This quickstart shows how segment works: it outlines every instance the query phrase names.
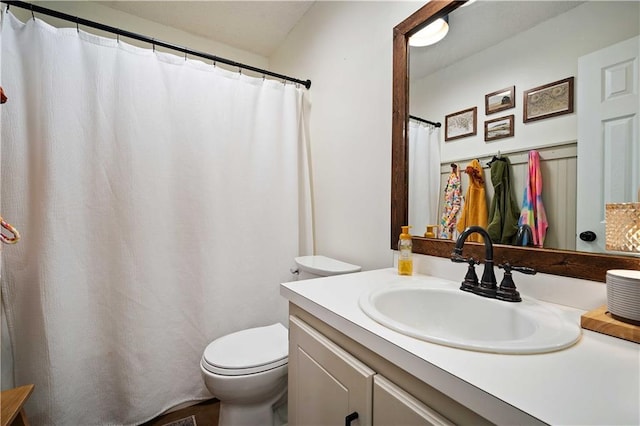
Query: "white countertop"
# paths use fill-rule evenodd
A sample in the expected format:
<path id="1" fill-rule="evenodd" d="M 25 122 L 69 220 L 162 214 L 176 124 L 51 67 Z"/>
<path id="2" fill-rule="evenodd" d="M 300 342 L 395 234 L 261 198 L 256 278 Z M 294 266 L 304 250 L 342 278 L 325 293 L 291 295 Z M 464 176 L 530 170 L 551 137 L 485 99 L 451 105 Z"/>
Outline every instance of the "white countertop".
<path id="1" fill-rule="evenodd" d="M 281 296 L 363 345 L 491 421 L 502 425 L 527 422 L 527 414 L 549 424 L 576 425 L 640 425 L 640 345 L 584 329 L 580 341 L 568 349 L 550 353 L 529 355 L 507 355 L 484 353 L 448 347 L 423 341 L 400 334 L 377 323 L 364 314 L 358 306 L 358 299 L 363 292 L 396 282 L 418 282 L 426 280 L 425 276 L 417 275 L 409 277 L 398 276 L 394 268 L 281 284 Z M 565 306 L 553 305 L 579 321 L 583 311 Z M 458 288 L 460 283 L 451 281 L 452 287 Z"/>

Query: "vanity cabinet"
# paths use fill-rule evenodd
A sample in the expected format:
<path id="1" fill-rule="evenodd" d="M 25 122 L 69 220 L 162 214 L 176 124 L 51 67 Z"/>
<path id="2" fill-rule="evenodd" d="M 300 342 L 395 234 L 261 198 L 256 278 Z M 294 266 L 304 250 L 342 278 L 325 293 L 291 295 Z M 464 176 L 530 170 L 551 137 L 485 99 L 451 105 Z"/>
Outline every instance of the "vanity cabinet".
<path id="1" fill-rule="evenodd" d="M 372 425 L 371 415 L 373 382 L 375 372 L 304 322 L 292 315 L 289 319 L 289 365 L 288 370 L 289 402 L 289 424 L 294 425 L 344 425 L 348 416 L 355 417 L 355 412 L 360 425 Z"/>
<path id="2" fill-rule="evenodd" d="M 447 419 L 393 382 L 374 370 L 297 316 L 289 316 L 289 423 L 294 426 L 303 425 L 416 425 L 453 425 Z"/>

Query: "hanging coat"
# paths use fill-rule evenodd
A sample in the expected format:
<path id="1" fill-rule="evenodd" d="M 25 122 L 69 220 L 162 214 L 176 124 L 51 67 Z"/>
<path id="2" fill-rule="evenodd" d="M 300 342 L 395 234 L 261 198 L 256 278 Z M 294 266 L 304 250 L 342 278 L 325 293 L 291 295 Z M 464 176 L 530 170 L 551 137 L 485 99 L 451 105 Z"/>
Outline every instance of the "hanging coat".
<path id="1" fill-rule="evenodd" d="M 463 232 L 465 228 L 474 225 L 480 226 L 486 229 L 488 222 L 488 211 L 487 207 L 484 174 L 482 167 L 479 161 L 474 159 L 467 166 L 465 171 L 469 179 L 469 184 L 464 201 L 461 217 L 457 224 L 456 228 L 459 232 Z M 483 242 L 482 238 L 479 234 L 475 233 L 467 237 L 467 241 Z"/>
<path id="2" fill-rule="evenodd" d="M 532 231 L 533 237 L 533 245 L 537 247 L 543 247 L 544 242 L 548 225 L 546 213 L 542 200 L 542 176 L 540 166 L 540 157 L 538 151 L 532 150 L 529 154 L 528 175 L 524 192 L 523 201 L 523 205 L 520 214 L 519 225 L 529 225 Z M 525 240 L 524 244 L 528 243 Z"/>
<path id="3" fill-rule="evenodd" d="M 455 229 L 457 220 L 457 216 L 460 209 L 462 199 L 461 194 L 461 182 L 457 165 L 452 164 L 452 170 L 449 176 L 445 187 L 444 202 L 444 209 L 440 223 L 440 233 L 439 238 L 444 239 L 452 239 Z"/>
<path id="4" fill-rule="evenodd" d="M 494 195 L 490 206 L 488 231 L 493 243 L 506 244 L 513 244 L 518 230 L 519 209 L 512 188 L 510 165 L 508 158 L 504 157 L 492 162 L 491 167 L 491 178 L 494 189 Z"/>

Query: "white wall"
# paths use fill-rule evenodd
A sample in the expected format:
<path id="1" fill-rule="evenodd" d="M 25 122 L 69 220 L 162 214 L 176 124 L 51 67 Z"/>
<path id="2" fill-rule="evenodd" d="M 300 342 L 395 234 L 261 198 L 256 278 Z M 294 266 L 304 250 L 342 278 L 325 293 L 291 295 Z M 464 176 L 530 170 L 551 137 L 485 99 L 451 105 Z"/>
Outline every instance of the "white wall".
<path id="1" fill-rule="evenodd" d="M 315 222 L 316 253 L 338 258 L 371 269 L 392 266 L 394 254 L 390 249 L 391 126 L 392 110 L 392 28 L 422 6 L 425 2 L 403 2 L 319 1 L 310 9 L 270 60 L 272 70 L 312 79 L 312 86 L 308 94 L 311 100 L 311 144 Z"/>
<path id="2" fill-rule="evenodd" d="M 523 110 L 523 91 L 571 76 L 577 77 L 578 57 L 637 35 L 639 30 L 640 6 L 639 2 L 606 2 L 596 1 L 585 3 L 522 33 L 417 81 L 411 81 L 410 102 L 410 113 L 432 120 L 444 122 L 445 115 L 476 106 L 478 107 L 478 122 L 477 135 L 444 143 L 443 129 L 441 147 L 442 162 L 446 163 L 473 156 L 494 155 L 498 150 L 505 152 L 577 140 L 577 118 L 576 113 L 524 124 L 522 116 Z M 484 142 L 484 121 L 512 114 L 515 114 L 515 136 L 490 142 Z M 517 107 L 485 116 L 485 94 L 516 85 L 515 101 Z"/>

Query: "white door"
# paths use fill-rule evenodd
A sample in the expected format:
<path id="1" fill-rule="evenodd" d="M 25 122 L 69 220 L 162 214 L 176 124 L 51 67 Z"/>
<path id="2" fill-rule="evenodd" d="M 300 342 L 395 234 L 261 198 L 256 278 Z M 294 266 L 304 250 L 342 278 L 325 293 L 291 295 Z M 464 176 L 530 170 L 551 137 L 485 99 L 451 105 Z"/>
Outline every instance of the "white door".
<path id="1" fill-rule="evenodd" d="M 577 82 L 578 141 L 577 235 L 576 246 L 577 251 L 605 252 L 605 203 L 636 201 L 637 191 L 640 185 L 640 145 L 638 133 L 640 99 L 638 95 L 639 77 L 638 71 L 640 52 L 639 37 L 635 37 L 579 58 Z"/>

